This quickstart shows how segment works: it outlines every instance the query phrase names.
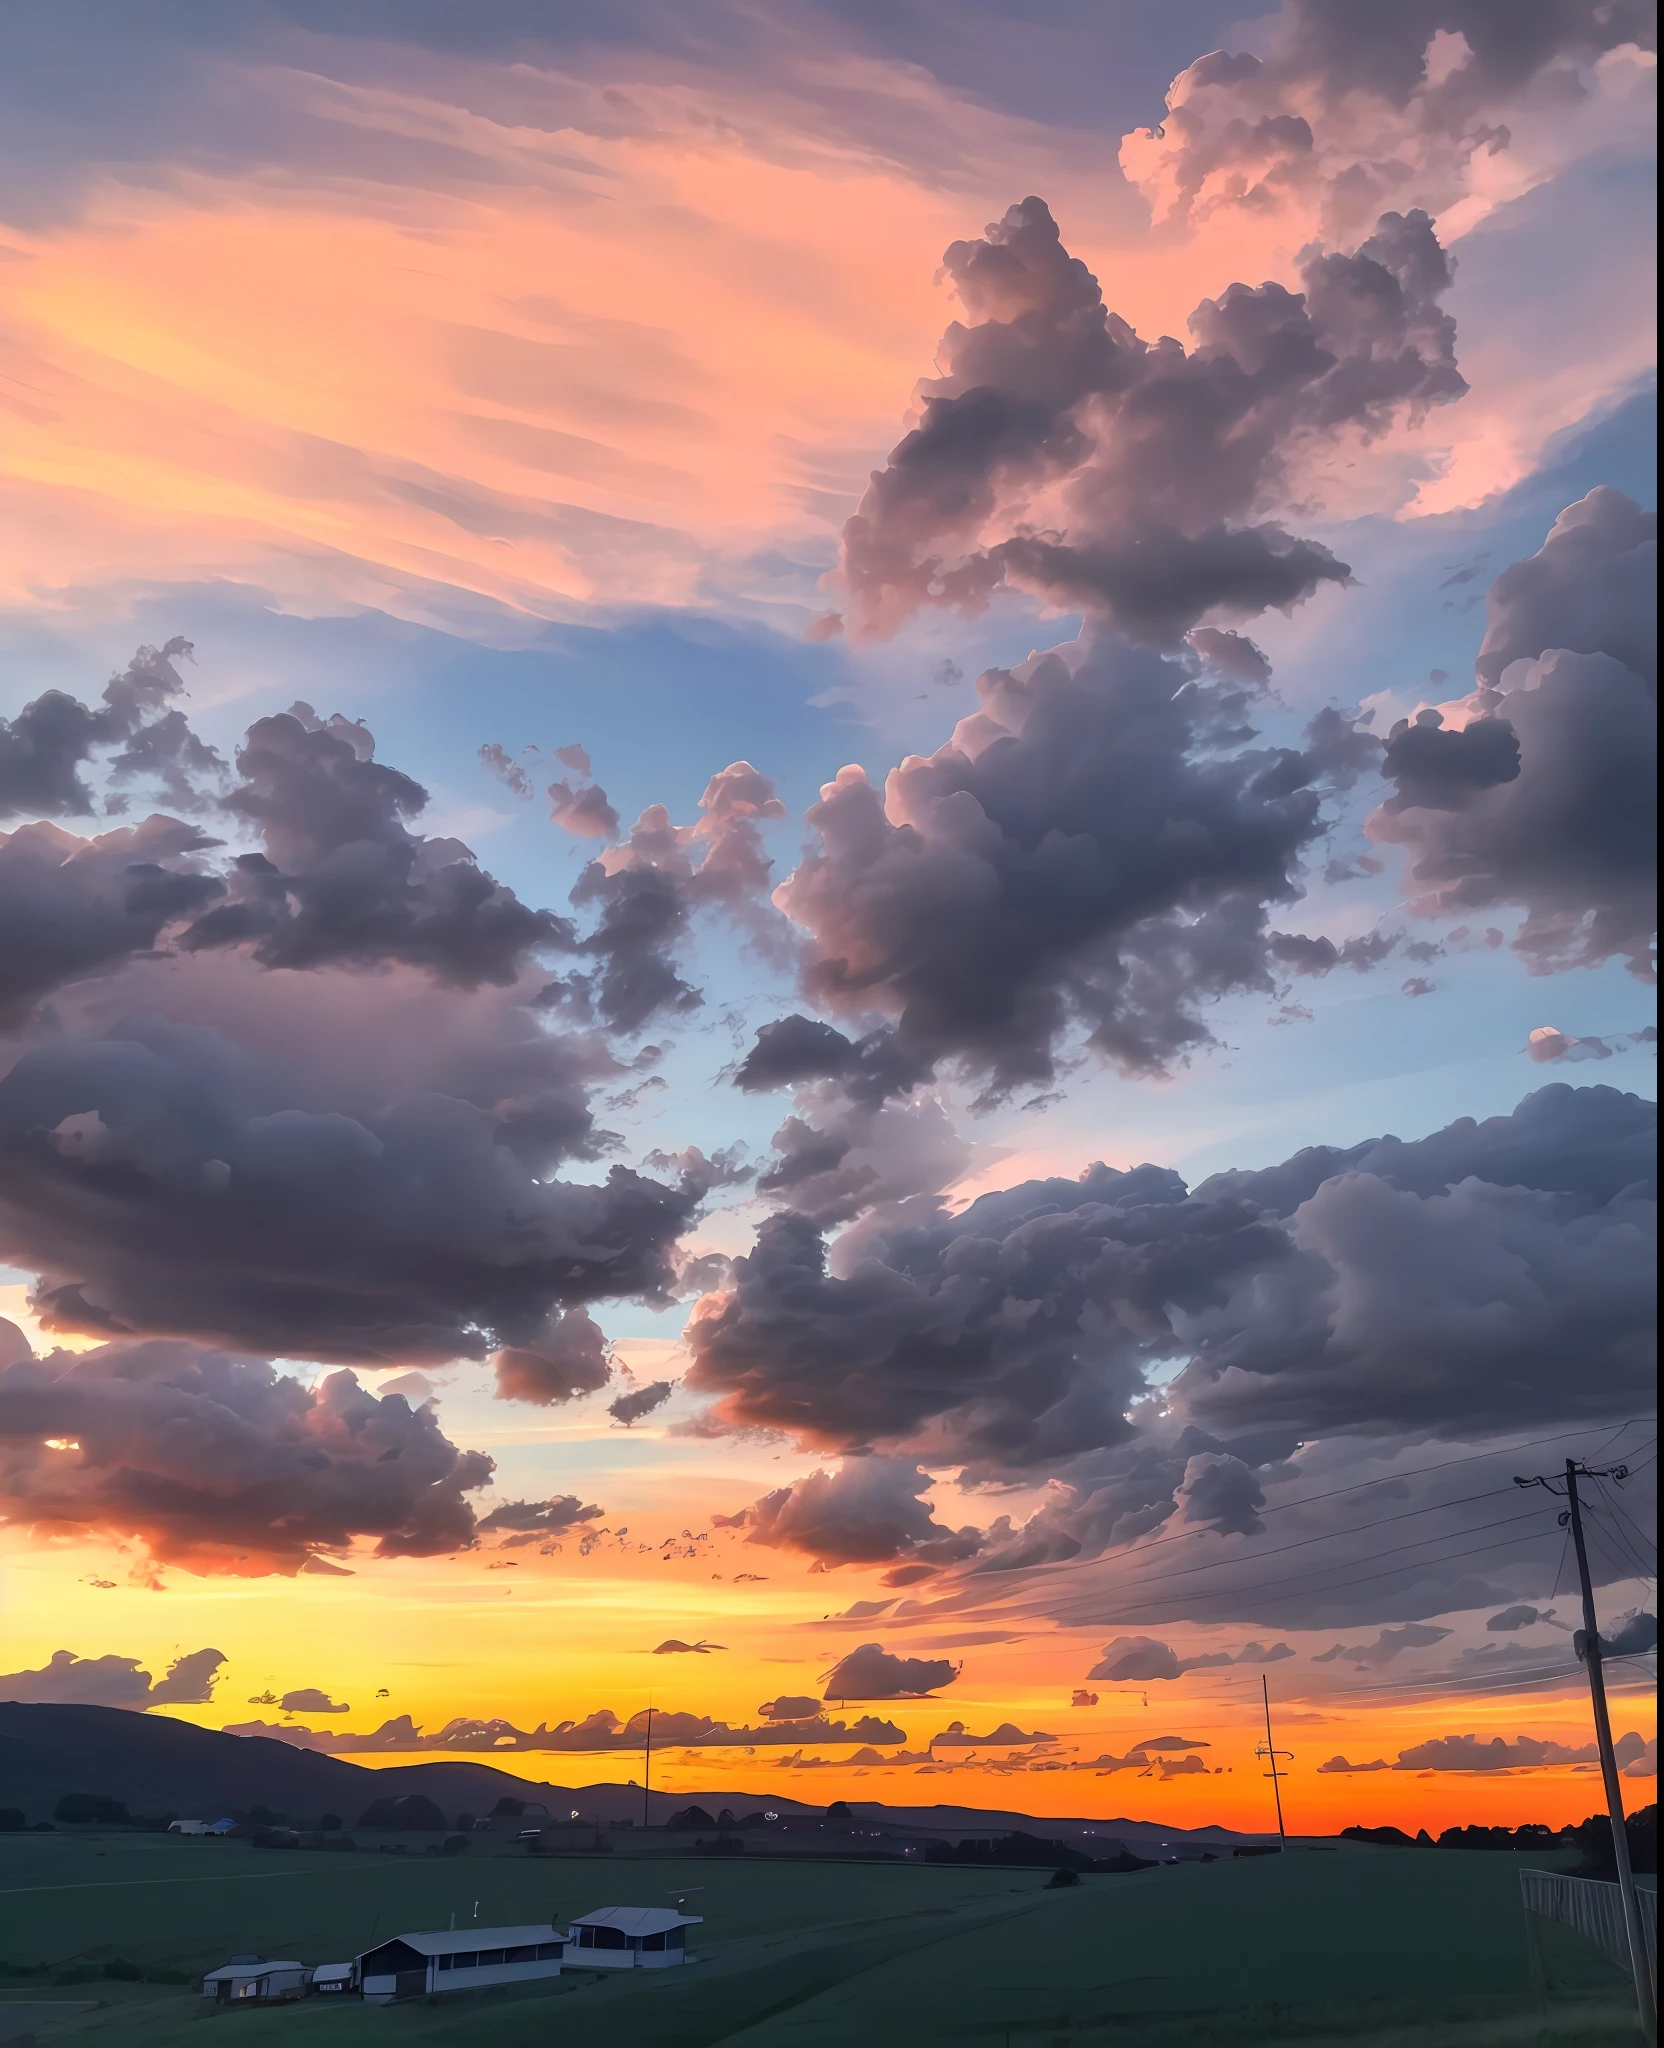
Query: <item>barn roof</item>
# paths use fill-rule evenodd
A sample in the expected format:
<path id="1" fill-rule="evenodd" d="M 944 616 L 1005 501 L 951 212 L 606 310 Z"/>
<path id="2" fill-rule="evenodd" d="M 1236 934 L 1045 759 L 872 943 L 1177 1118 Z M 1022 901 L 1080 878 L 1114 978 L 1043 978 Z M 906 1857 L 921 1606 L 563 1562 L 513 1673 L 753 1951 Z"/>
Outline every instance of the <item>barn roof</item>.
<path id="1" fill-rule="evenodd" d="M 406 1933 L 393 1937 L 418 1954 L 430 1956 L 483 1949 L 538 1945 L 563 1940 L 562 1934 L 548 1923 L 530 1925 L 486 1927 L 470 1924 L 454 1930 Z"/>
<path id="2" fill-rule="evenodd" d="M 586 1925 L 615 1928 L 627 1936 L 644 1936 L 668 1931 L 673 1928 L 702 1924 L 700 1916 L 689 1916 L 673 1910 L 659 1907 L 638 1907 L 612 1906 L 594 1910 L 573 1919 L 572 1926 Z"/>

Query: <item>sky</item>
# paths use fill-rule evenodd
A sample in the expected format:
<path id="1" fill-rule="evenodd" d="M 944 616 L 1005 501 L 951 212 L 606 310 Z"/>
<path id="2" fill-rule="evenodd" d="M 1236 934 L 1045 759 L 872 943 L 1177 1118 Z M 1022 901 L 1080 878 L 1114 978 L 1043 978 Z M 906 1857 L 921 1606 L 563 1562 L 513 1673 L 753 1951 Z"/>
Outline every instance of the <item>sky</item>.
<path id="1" fill-rule="evenodd" d="M 1655 1797 L 1653 22 L 1641 1 L 1210 4 L 937 4 L 478 6 L 70 2 L 0 27 L 0 1608 L 0 1697 L 120 1705 L 385 1763 L 464 1753 L 563 1784 L 638 1778 L 649 1708 L 659 1788 L 1268 1827 L 1263 1698 L 1270 1697 L 1291 1828 L 1580 1819 L 1600 1803 L 1562 1504 L 1515 1481 L 1581 1460 L 1627 1800 Z"/>

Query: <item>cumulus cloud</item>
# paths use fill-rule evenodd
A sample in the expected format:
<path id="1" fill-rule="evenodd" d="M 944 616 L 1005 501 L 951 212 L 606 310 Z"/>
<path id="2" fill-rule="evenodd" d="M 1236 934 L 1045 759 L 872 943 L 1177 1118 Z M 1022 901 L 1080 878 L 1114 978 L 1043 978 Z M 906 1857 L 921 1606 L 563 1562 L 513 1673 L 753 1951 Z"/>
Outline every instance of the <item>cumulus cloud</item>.
<path id="1" fill-rule="evenodd" d="M 186 949 L 246 946 L 265 967 L 369 966 L 398 960 L 460 986 L 511 985 L 530 955 L 546 947 L 569 951 L 575 940 L 571 924 L 548 911 L 532 909 L 478 866 L 470 850 L 455 839 L 423 837 L 405 823 L 426 808 L 426 789 L 376 757 L 368 728 L 335 716 L 324 722 L 304 703 L 288 712 L 256 721 L 235 758 L 242 781 L 221 801 L 223 809 L 259 834 L 265 852 L 237 855 L 225 873 L 225 898 L 187 927 L 178 941 Z"/>
<path id="2" fill-rule="evenodd" d="M 1568 147 L 1594 148 L 1611 133 L 1614 115 L 1591 68 L 1627 42 L 1652 43 L 1651 10 L 1639 4 L 1600 5 L 1584 0 L 1522 13 L 1502 0 L 1418 0 L 1380 12 L 1331 0 L 1282 0 L 1262 56 L 1216 50 L 1193 63 L 1173 82 L 1161 124 L 1125 137 L 1121 166 L 1150 202 L 1158 222 L 1195 229 L 1212 220 L 1258 226 L 1284 216 L 1294 243 L 1312 232 L 1343 240 L 1388 205 L 1424 205 L 1438 211 L 1459 201 L 1470 224 L 1495 204 L 1530 188 Z"/>
<path id="3" fill-rule="evenodd" d="M 414 1409 L 399 1395 L 376 1399 L 347 1370 L 328 1374 L 310 1389 L 263 1361 L 164 1339 L 21 1359 L 0 1372 L 0 1518 L 44 1536 L 108 1536 L 142 1543 L 153 1560 L 201 1573 L 293 1574 L 313 1558 L 372 1538 L 377 1556 L 434 1555 L 465 1549 L 475 1538 L 475 1514 L 466 1496 L 489 1482 L 493 1460 L 448 1441 L 429 1407 Z"/>
<path id="4" fill-rule="evenodd" d="M 577 949 L 600 964 L 549 986 L 547 1000 L 580 1016 L 598 1015 L 619 1032 L 638 1032 L 656 1015 L 687 1014 L 703 1000 L 682 975 L 675 955 L 697 913 L 716 913 L 738 928 L 765 955 L 780 953 L 787 943 L 783 921 L 767 900 L 772 863 L 764 845 L 763 826 L 786 815 L 770 781 L 748 762 L 739 760 L 711 777 L 700 799 L 701 818 L 690 826 L 677 826 L 663 804 L 647 807 L 623 839 L 588 863 L 572 893 L 573 905 L 594 913 L 596 923 Z M 565 783 L 552 789 L 558 819 L 572 830 L 612 837 L 619 822 L 599 789 L 572 794 Z M 605 811 L 576 808 L 593 795 Z"/>
<path id="5" fill-rule="evenodd" d="M 905 1091 L 946 1060 L 986 1077 L 990 1095 L 1052 1080 L 1059 1044 L 1081 1037 L 1126 1073 L 1158 1073 L 1210 1039 L 1204 1007 L 1232 989 L 1270 992 L 1284 973 L 1374 964 L 1371 956 L 1268 930 L 1270 907 L 1298 896 L 1303 857 L 1325 831 L 1324 793 L 1336 785 L 1336 750 L 1326 739 L 1311 752 L 1255 746 L 1251 727 L 1213 732 L 1214 700 L 1180 664 L 1091 633 L 1079 641 L 978 678 L 981 705 L 932 756 L 908 756 L 877 791 L 858 766 L 842 769 L 807 814 L 820 839 L 775 893 L 775 901 L 812 939 L 802 978 L 816 1008 L 854 1018 L 888 1012 L 890 1027 L 857 1041 L 805 1017 L 785 1019 L 763 1031 L 736 1078 L 749 1089 L 829 1076 L 857 1101 Z"/>
<path id="6" fill-rule="evenodd" d="M 1316 1766 L 1320 1774 L 1367 1774 L 1394 1768 L 1383 1759 L 1378 1759 L 1367 1762 L 1351 1762 L 1343 1755 L 1337 1755 Z"/>
<path id="7" fill-rule="evenodd" d="M 160 797 L 178 809 L 195 810 L 203 803 L 200 781 L 217 776 L 224 766 L 217 754 L 194 734 L 174 700 L 185 691 L 176 663 L 192 655 L 191 643 L 177 636 L 161 648 L 140 646 L 125 671 L 112 677 L 96 710 L 59 690 L 46 691 L 10 719 L 0 718 L 0 817 L 92 816 L 95 794 L 79 772 L 99 753 L 108 780 L 118 786 L 141 778 L 154 784 Z M 103 803 L 107 813 L 126 809 L 126 795 L 115 795 Z"/>
<path id="8" fill-rule="evenodd" d="M 1488 1739 L 1468 1734 L 1434 1738 L 1401 1751 L 1394 1769 L 1413 1770 L 1489 1772 L 1597 1761 L 1599 1752 L 1593 1741 L 1576 1746 L 1522 1735 L 1511 1739 L 1498 1736 Z M 1643 1755 L 1646 1740 L 1633 1731 L 1619 1738 L 1614 1747 L 1620 1764 L 1629 1764 Z"/>
<path id="9" fill-rule="evenodd" d="M 387 1098 L 366 1072 L 354 1115 L 327 1075 L 296 1076 L 307 1039 L 321 1064 L 340 1057 L 327 1040 L 332 1004 L 327 986 L 313 997 L 303 1038 L 261 1059 L 211 1025 L 133 1018 L 94 1038 L 52 1037 L 26 1053 L 0 1083 L 0 1255 L 40 1275 L 39 1309 L 48 1327 L 102 1334 L 171 1331 L 238 1348 L 357 1364 L 411 1364 L 501 1352 L 503 1390 L 520 1399 L 558 1400 L 605 1383 L 603 1343 L 581 1304 L 619 1294 L 663 1299 L 674 1282 L 673 1246 L 704 1191 L 687 1175 L 674 1187 L 615 1166 L 600 1184 L 564 1184 L 549 1172 L 555 1158 L 591 1145 L 581 1085 L 585 1059 L 542 1037 L 529 1019 L 466 1048 L 448 1089 Z M 406 1058 L 385 1047 L 386 1080 L 396 1083 Z"/>
<path id="10" fill-rule="evenodd" d="M 1489 1632 L 1511 1632 L 1539 1623 L 1553 1621 L 1555 1609 L 1541 1609 L 1526 1603 L 1514 1603 L 1488 1618 L 1485 1625 Z"/>
<path id="11" fill-rule="evenodd" d="M 1447 1638 L 1453 1632 L 1449 1628 L 1417 1622 L 1382 1629 L 1372 1643 L 1349 1646 L 1338 1644 L 1313 1657 L 1312 1661 L 1322 1664 L 1346 1660 L 1361 1670 L 1384 1668 L 1406 1651 L 1430 1646 Z"/>
<path id="12" fill-rule="evenodd" d="M 821 1711 L 821 1702 L 812 1696 L 781 1695 L 777 1700 L 763 1703 L 756 1711 L 766 1721 L 799 1721 L 813 1717 Z"/>
<path id="13" fill-rule="evenodd" d="M 1285 608 L 1350 572 L 1320 545 L 1293 536 L 1267 516 L 1299 493 L 1290 476 L 1300 452 L 1349 431 L 1374 435 L 1466 390 L 1454 362 L 1454 323 L 1437 305 L 1451 272 L 1425 213 L 1385 214 L 1354 254 L 1310 252 L 1301 269 L 1302 290 L 1236 284 L 1191 315 L 1192 350 L 1167 337 L 1149 345 L 1105 306 L 1096 277 L 1066 250 L 1046 204 L 1031 196 L 989 227 L 985 239 L 954 243 L 943 260 L 969 322 L 952 324 L 937 351 L 943 374 L 918 388 L 918 425 L 896 446 L 844 529 L 841 568 L 854 632 L 888 633 L 921 604 L 977 609 L 1001 586 L 1026 590 L 1063 610 L 1085 610 L 1153 643 L 1173 645 L 1211 611 L 1244 619 L 1270 606 Z"/>
<path id="14" fill-rule="evenodd" d="M 255 1721 L 227 1725 L 226 1733 L 274 1738 L 304 1748 L 338 1755 L 416 1750 L 467 1753 L 546 1751 L 582 1754 L 642 1750 L 649 1734 L 645 1709 L 626 1720 L 603 1708 L 578 1721 L 567 1720 L 526 1731 L 501 1718 L 457 1717 L 435 1730 L 424 1730 L 406 1714 L 389 1720 L 376 1730 L 361 1732 L 315 1730 L 290 1724 Z M 758 1727 L 734 1726 L 693 1712 L 653 1709 L 650 1737 L 655 1750 L 674 1748 L 749 1748 L 787 1745 L 868 1743 L 894 1747 L 906 1742 L 905 1732 L 887 1720 L 865 1714 L 851 1721 L 829 1719 L 812 1700 L 811 1713 L 797 1720 L 768 1721 Z"/>
<path id="15" fill-rule="evenodd" d="M 582 1503 L 577 1495 L 559 1495 L 544 1501 L 517 1500 L 503 1503 L 479 1518 L 477 1526 L 480 1535 L 506 1532 L 510 1539 L 516 1537 L 526 1540 L 556 1535 L 588 1522 L 599 1520 L 604 1511 L 599 1505 Z"/>
<path id="16" fill-rule="evenodd" d="M 350 1704 L 333 1701 L 327 1691 L 313 1687 L 302 1687 L 284 1693 L 278 1703 L 284 1713 L 343 1714 L 351 1711 Z"/>
<path id="17" fill-rule="evenodd" d="M 1106 1472 L 1101 1533 L 1136 1513 L 1149 1529 L 1185 1502 L 1242 1523 L 1261 1467 L 1311 1432 L 1518 1428 L 1524 1421 L 1622 1418 L 1651 1384 L 1654 1108 L 1611 1089 L 1550 1085 L 1507 1117 L 1460 1121 L 1424 1139 L 1310 1149 L 1265 1170 L 1219 1174 L 1192 1191 L 1170 1170 L 1104 1168 L 984 1195 L 956 1216 L 928 1203 L 871 1232 L 841 1274 L 829 1273 L 823 1233 L 791 1213 L 765 1222 L 724 1289 L 701 1300 L 687 1328 L 690 1391 L 711 1397 L 708 1426 L 787 1429 L 805 1443 L 846 1450 L 875 1445 L 1008 1474 L 1128 1445 L 1124 1484 Z M 1165 1396 L 1186 1430 L 1136 1437 L 1131 1411 L 1149 1366 L 1184 1359 Z M 1008 1563 L 1071 1555 L 1071 1547 L 1035 1552 L 1015 1541 Z M 1229 1500 L 1185 1490 L 1194 1456 L 1205 1460 L 1189 1481 L 1235 1492 Z M 1570 1349 L 1584 1362 L 1573 1382 L 1562 1368 Z M 1080 1549 L 1081 1530 L 1058 1528 L 1059 1541 Z M 1236 1437 L 1266 1432 L 1253 1456 Z"/>
<path id="18" fill-rule="evenodd" d="M 901 1657 L 885 1651 L 878 1643 L 860 1645 L 840 1659 L 825 1676 L 825 1700 L 879 1700 L 931 1696 L 936 1688 L 948 1685 L 958 1676 L 960 1667 L 949 1661 Z"/>
<path id="19" fill-rule="evenodd" d="M 0 834 L 0 1028 L 20 1024 L 41 998 L 64 985 L 107 970 L 153 947 L 165 929 L 200 912 L 225 893 L 222 881 L 204 870 L 200 856 L 220 843 L 193 825 L 158 815 L 90 837 L 79 837 L 43 820 Z"/>
<path id="20" fill-rule="evenodd" d="M 1267 1647 L 1254 1640 L 1236 1651 L 1223 1650 L 1199 1653 L 1182 1659 L 1167 1643 L 1147 1636 L 1116 1637 L 1105 1649 L 1098 1664 L 1087 1674 L 1089 1681 L 1136 1683 L 1176 1679 L 1191 1671 L 1222 1668 L 1237 1665 L 1264 1665 L 1283 1660 L 1297 1654 L 1283 1641 Z"/>
<path id="21" fill-rule="evenodd" d="M 110 1654 L 85 1658 L 65 1649 L 54 1652 L 44 1667 L 0 1675 L 0 1699 L 26 1703 L 93 1705 L 140 1710 L 159 1705 L 210 1703 L 214 1686 L 226 1659 L 221 1651 L 207 1648 L 175 1658 L 162 1679 L 154 1681 L 137 1658 Z"/>
<path id="22" fill-rule="evenodd" d="M 979 1735 L 967 1730 L 963 1722 L 954 1721 L 943 1731 L 931 1737 L 928 1747 L 932 1749 L 943 1748 L 1010 1747 L 1033 1744 L 1053 1744 L 1059 1740 L 1058 1736 L 1043 1731 L 1025 1732 L 1010 1722 L 1001 1723 L 987 1734 Z"/>
<path id="23" fill-rule="evenodd" d="M 1477 662 L 1478 688 L 1451 712 L 1433 707 L 1393 729 L 1383 765 L 1397 792 L 1367 821 L 1372 840 L 1405 847 L 1411 908 L 1439 918 L 1517 906 L 1525 915 L 1512 943 L 1535 974 L 1624 958 L 1634 974 L 1650 979 L 1656 923 L 1656 645 L 1651 596 L 1656 574 L 1656 521 L 1620 493 L 1602 486 L 1562 512 L 1539 554 L 1506 570 L 1490 588 L 1490 623 Z M 1606 1049 L 1598 1039 L 1552 1047 L 1545 1038 L 1541 1057 L 1601 1057 Z"/>
<path id="24" fill-rule="evenodd" d="M 906 1580 L 892 1573 L 886 1583 L 909 1583 L 932 1568 L 973 1557 L 982 1546 L 984 1532 L 972 1525 L 956 1531 L 939 1523 L 929 1502 L 921 1498 L 933 1484 L 932 1476 L 910 1460 L 870 1456 L 847 1459 L 833 1474 L 820 1469 L 788 1486 L 774 1490 L 734 1516 L 723 1518 L 727 1526 L 745 1526 L 748 1542 L 798 1551 L 828 1565 L 891 1563 L 910 1568 Z"/>

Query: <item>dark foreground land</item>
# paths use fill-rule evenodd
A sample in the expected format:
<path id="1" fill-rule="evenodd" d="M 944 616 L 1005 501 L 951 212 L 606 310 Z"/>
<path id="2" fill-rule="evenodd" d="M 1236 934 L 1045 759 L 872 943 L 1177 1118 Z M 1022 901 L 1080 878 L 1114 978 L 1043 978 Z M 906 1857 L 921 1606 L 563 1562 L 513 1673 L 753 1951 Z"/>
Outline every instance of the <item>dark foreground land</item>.
<path id="1" fill-rule="evenodd" d="M 82 1831 L 0 1838 L 0 1961 L 48 1973 L 0 1978 L 0 2048 L 27 2032 L 44 2048 L 169 2048 L 169 2044 L 380 2048 L 567 2043 L 622 2048 L 871 2048 L 956 2043 L 981 2048 L 1172 2048 L 1199 2043 L 1367 2043 L 1372 2048 L 1599 2048 L 1638 2039 L 1619 1974 L 1574 1936 L 1541 1928 L 1547 1980 L 1533 1970 L 1513 1855 L 1301 1845 L 1282 1857 L 1161 1868 L 1048 1889 L 1048 1872 L 699 1857 L 640 1840 L 626 1853 L 529 1858 L 492 1839 L 456 1857 L 282 1854 L 228 1842 Z M 696 1965 L 651 1976 L 572 1973 L 546 1985 L 368 2009 L 355 2000 L 218 2014 L 185 1986 L 104 1981 L 53 1984 L 111 1961 L 194 1974 L 247 1950 L 312 1962 L 347 1958 L 389 1933 L 438 1925 L 546 1922 L 607 1903 L 660 1903 L 682 1886 L 706 1924 L 695 1932 Z"/>

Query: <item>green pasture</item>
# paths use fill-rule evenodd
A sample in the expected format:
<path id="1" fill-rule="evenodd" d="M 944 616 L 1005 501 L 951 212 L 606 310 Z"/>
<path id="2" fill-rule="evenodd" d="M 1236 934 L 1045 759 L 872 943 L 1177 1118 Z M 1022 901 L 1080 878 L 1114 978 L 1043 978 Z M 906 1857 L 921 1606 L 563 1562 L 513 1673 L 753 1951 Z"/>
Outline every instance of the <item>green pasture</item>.
<path id="1" fill-rule="evenodd" d="M 656 1903 L 689 1886 L 698 1964 L 654 1975 L 573 1973 L 549 1984 L 372 2009 L 352 2001 L 223 2014 L 181 1989 L 133 1983 L 41 1989 L 41 1979 L 0 1981 L 0 2048 L 9 2040 L 8 2005 L 44 2048 L 212 2048 L 224 2026 L 249 2048 L 404 2048 L 604 2043 L 606 2048 L 873 2048 L 963 2043 L 979 2048 L 1163 2048 L 1207 2042 L 1369 2042 L 1373 2048 L 1600 2048 L 1638 2038 L 1623 2009 L 1623 1979 L 1578 1939 L 1548 1930 L 1549 1998 L 1533 1974 L 1513 1856 L 1346 1847 L 1084 1880 L 1077 1889 L 1047 1890 L 1047 1873 L 642 1853 L 530 1859 L 484 1837 L 459 1858 L 257 1851 L 244 1844 L 66 1833 L 0 1840 L 0 1959 L 61 1968 L 118 1956 L 144 1966 L 200 1971 L 244 1950 L 316 1961 L 348 1957 L 392 1932 L 479 1920 L 480 1925 L 559 1920 L 602 1903 Z"/>

